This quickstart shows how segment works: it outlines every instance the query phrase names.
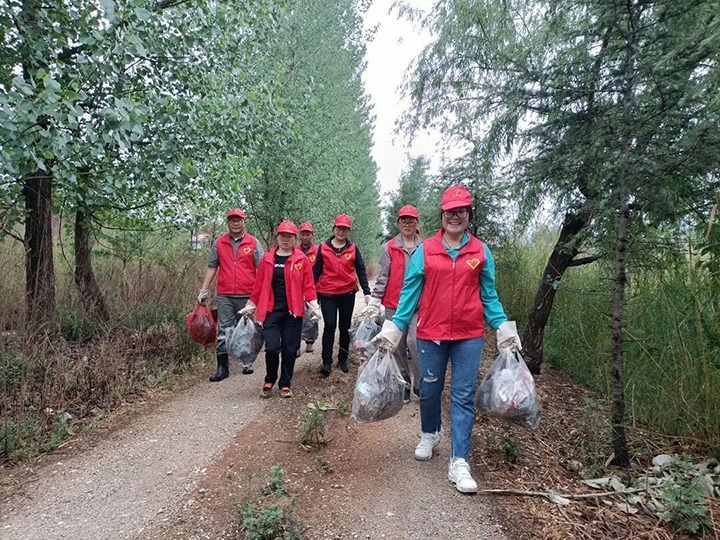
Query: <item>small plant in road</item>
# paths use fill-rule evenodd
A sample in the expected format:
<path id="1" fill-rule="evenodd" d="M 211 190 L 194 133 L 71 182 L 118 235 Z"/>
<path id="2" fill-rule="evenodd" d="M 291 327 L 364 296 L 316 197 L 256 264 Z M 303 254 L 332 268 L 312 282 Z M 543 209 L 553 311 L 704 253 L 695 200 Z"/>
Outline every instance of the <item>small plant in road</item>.
<path id="1" fill-rule="evenodd" d="M 308 403 L 309 412 L 305 412 L 303 428 L 303 434 L 301 440 L 302 444 L 314 446 L 320 446 L 326 444 L 325 435 L 325 422 L 324 417 L 321 411 L 315 403 Z"/>
<path id="2" fill-rule="evenodd" d="M 711 527 L 707 514 L 707 502 L 703 495 L 703 490 L 695 473 L 695 468 L 689 456 L 683 456 L 671 465 L 666 472 L 671 476 L 663 491 L 662 498 L 667 510 L 667 520 L 679 531 L 693 534 L 697 534 L 706 528 Z"/>
<path id="3" fill-rule="evenodd" d="M 250 486 L 246 489 L 243 502 L 234 504 L 241 520 L 240 528 L 245 531 L 247 540 L 302 540 L 302 524 L 296 519 L 295 512 L 297 503 L 294 497 L 290 496 L 284 486 L 285 482 L 285 471 L 280 467 L 274 464 L 267 473 L 259 473 L 260 487 L 254 491 Z M 251 476 L 248 485 L 253 485 Z"/>

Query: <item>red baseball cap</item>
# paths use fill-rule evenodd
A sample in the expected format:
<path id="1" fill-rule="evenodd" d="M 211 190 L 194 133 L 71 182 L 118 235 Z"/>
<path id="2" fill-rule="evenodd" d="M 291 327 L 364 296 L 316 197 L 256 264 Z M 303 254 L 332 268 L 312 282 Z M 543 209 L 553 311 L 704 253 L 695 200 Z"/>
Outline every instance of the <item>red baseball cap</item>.
<path id="1" fill-rule="evenodd" d="M 226 218 L 228 219 L 232 217 L 237 217 L 242 219 L 246 219 L 245 213 L 239 208 L 233 208 L 227 213 Z"/>
<path id="2" fill-rule="evenodd" d="M 334 224 L 334 226 L 339 226 L 344 227 L 351 228 L 352 220 L 349 215 L 342 214 L 338 215 L 337 214 Z"/>
<path id="3" fill-rule="evenodd" d="M 309 222 L 305 222 L 300 225 L 299 231 L 302 232 L 314 232 L 313 224 Z"/>
<path id="4" fill-rule="evenodd" d="M 418 211 L 414 206 L 410 205 L 403 205 L 399 210 L 397 216 L 398 218 L 405 217 L 411 217 L 419 220 L 419 215 Z"/>
<path id="5" fill-rule="evenodd" d="M 460 185 L 452 186 L 446 189 L 443 193 L 441 201 L 441 209 L 442 211 L 465 207 L 472 207 L 472 198 L 468 190 L 464 187 Z"/>
<path id="6" fill-rule="evenodd" d="M 281 233 L 286 233 L 291 234 L 297 236 L 298 232 L 297 226 L 291 221 L 285 221 L 279 222 L 276 232 L 276 236 Z"/>

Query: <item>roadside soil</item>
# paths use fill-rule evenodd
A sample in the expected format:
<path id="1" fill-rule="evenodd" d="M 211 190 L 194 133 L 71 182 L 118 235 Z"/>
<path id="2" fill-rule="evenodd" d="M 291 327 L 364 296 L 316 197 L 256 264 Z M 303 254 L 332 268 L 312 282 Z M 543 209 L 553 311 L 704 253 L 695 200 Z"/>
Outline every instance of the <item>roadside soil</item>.
<path id="1" fill-rule="evenodd" d="M 205 365 L 189 386 L 134 404 L 135 414 L 123 415 L 108 427 L 69 442 L 57 451 L 0 476 L 0 539 L 82 539 L 185 540 L 246 538 L 236 506 L 258 499 L 252 494 L 273 465 L 284 470 L 288 497 L 293 500 L 303 538 L 310 539 L 553 539 L 682 538 L 648 516 L 622 514 L 615 504 L 592 499 L 573 500 L 568 506 L 558 506 L 541 497 L 518 495 L 461 495 L 447 480 L 449 441 L 444 435 L 438 456 L 425 463 L 412 459 L 420 435 L 418 401 L 410 401 L 395 418 L 371 424 L 358 424 L 349 416 L 357 365 L 344 375 L 336 368 L 327 380 L 318 375 L 319 351 L 298 358 L 291 399 L 257 397 L 265 370 L 261 355 L 253 375 L 243 376 L 235 365 L 230 378 L 220 383 L 206 382 L 215 365 Z M 547 366 L 537 382 L 542 408 L 541 428 L 534 432 L 490 418 L 477 418 L 470 461 L 481 490 L 500 489 L 541 492 L 588 493 L 582 479 L 607 473 L 606 407 L 589 392 Z M 638 431 L 630 432 L 638 463 L 663 450 L 677 451 L 688 444 Z M 326 444 L 301 444 L 310 403 L 323 410 Z M 483 364 L 485 370 L 495 357 L 493 338 L 488 336 Z M 714 515 L 720 515 L 720 508 L 712 501 Z M 448 427 L 446 401 L 444 426 Z"/>

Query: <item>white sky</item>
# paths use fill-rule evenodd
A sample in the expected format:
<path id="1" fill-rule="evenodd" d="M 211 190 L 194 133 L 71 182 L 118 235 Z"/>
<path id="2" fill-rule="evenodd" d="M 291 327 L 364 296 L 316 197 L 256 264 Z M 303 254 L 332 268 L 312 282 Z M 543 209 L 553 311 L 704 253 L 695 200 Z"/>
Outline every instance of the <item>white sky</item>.
<path id="1" fill-rule="evenodd" d="M 373 104 L 373 112 L 376 117 L 373 139 L 374 143 L 372 155 L 379 168 L 378 176 L 382 195 L 397 188 L 399 177 L 408 164 L 408 154 L 415 156 L 423 154 L 434 163 L 439 159 L 439 136 L 428 134 L 417 138 L 409 149 L 405 137 L 394 133 L 396 121 L 407 107 L 407 101 L 401 101 L 400 87 L 409 64 L 429 41 L 429 35 L 408 21 L 398 20 L 395 13 L 387 14 L 393 0 L 374 0 L 372 6 L 365 15 L 366 28 L 379 24 L 373 41 L 368 43 L 366 55 L 367 67 L 363 77 L 366 90 Z M 433 5 L 433 0 L 408 0 L 409 4 L 427 11 Z"/>

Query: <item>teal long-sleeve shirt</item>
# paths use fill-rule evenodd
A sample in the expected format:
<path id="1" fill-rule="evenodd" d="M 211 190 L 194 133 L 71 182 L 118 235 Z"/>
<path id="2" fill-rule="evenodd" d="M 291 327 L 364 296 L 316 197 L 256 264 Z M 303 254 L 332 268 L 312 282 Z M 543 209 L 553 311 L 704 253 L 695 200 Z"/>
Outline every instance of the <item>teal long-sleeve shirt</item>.
<path id="1" fill-rule="evenodd" d="M 412 256 L 406 269 L 398 306 L 392 320 L 400 330 L 406 331 L 411 319 L 417 308 L 423 288 L 425 279 L 424 270 L 424 246 L 420 245 Z M 502 305 L 499 300 L 495 285 L 495 266 L 493 257 L 487 245 L 483 243 L 486 259 L 480 275 L 480 293 L 484 311 L 485 322 L 495 330 L 503 323 L 508 320 Z M 469 233 L 465 232 L 460 246 L 456 248 L 444 247 L 449 254 L 455 261 L 461 249 L 471 240 Z"/>

